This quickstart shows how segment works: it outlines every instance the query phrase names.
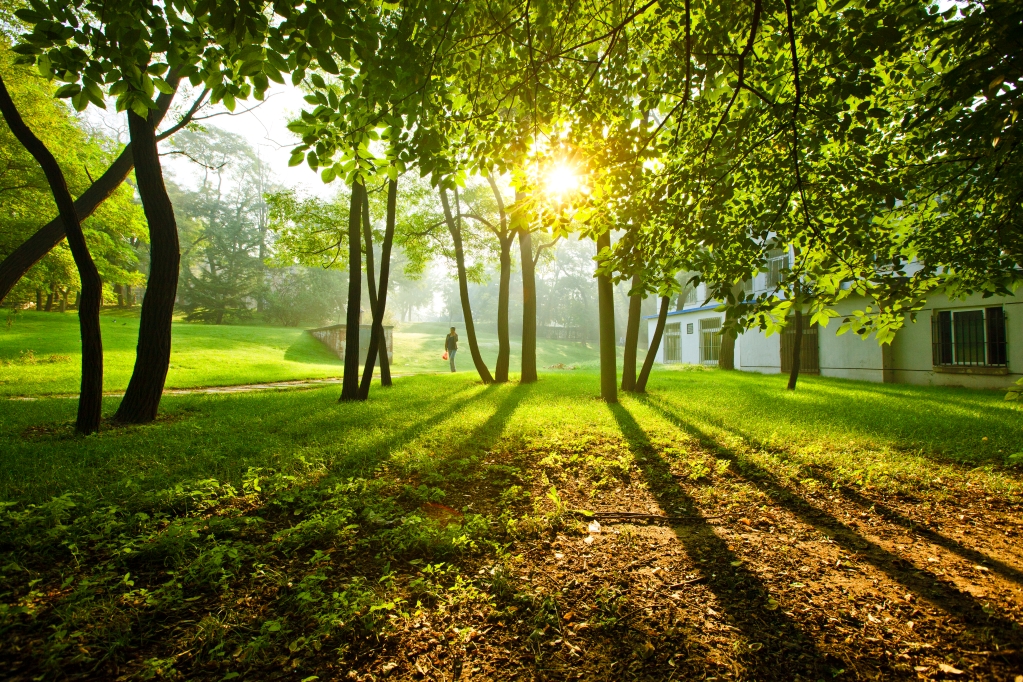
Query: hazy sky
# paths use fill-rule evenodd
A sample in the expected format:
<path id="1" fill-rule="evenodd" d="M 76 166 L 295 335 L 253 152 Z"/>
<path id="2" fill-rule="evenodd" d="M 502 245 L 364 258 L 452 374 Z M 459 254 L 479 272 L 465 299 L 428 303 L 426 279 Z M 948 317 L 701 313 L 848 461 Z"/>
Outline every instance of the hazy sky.
<path id="1" fill-rule="evenodd" d="M 326 186 L 316 173 L 306 166 L 288 167 L 289 152 L 299 141 L 286 127 L 289 118 L 296 116 L 305 103 L 300 90 L 294 86 L 272 83 L 262 104 L 256 100 L 240 101 L 232 115 L 221 105 L 206 108 L 199 116 L 213 116 L 198 122 L 205 126 L 215 126 L 242 135 L 271 167 L 278 181 L 302 192 L 326 197 L 332 195 L 336 189 L 336 182 Z M 115 113 L 112 102 L 105 111 L 90 107 L 86 112 L 86 119 L 103 133 L 117 137 L 123 142 L 127 142 L 127 127 L 124 113 Z M 188 186 L 200 173 L 200 169 L 185 157 L 174 155 L 163 155 L 162 160 L 165 170 L 179 183 Z M 185 109 L 199 92 L 183 84 L 175 98 L 175 106 Z M 163 128 L 173 124 L 173 111 L 165 120 Z M 165 141 L 161 146 L 161 151 L 168 152 L 169 146 Z"/>

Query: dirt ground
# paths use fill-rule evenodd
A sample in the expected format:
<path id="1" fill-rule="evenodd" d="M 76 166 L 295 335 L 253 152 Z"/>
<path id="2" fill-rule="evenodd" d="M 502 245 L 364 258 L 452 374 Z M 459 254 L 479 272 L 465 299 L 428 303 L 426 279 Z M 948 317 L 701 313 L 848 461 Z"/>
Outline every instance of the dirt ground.
<path id="1" fill-rule="evenodd" d="M 464 606 L 426 614 L 358 651 L 347 674 L 349 679 L 480 680 L 498 679 L 663 680 L 829 680 L 834 679 L 1023 680 L 1023 509 L 1018 501 L 943 489 L 934 499 L 836 486 L 821 473 L 818 486 L 794 486 L 769 472 L 716 447 L 712 455 L 733 465 L 721 472 L 698 477 L 653 445 L 631 444 L 636 465 L 621 485 L 593 490 L 593 479 L 568 467 L 549 467 L 531 481 L 533 499 L 544 498 L 548 482 L 556 479 L 563 508 L 593 511 L 593 518 L 567 512 L 562 527 L 513 545 L 503 566 L 480 566 L 478 572 L 507 582 L 510 596 L 498 611 Z M 655 518 L 614 518 L 620 512 L 648 514 Z"/>

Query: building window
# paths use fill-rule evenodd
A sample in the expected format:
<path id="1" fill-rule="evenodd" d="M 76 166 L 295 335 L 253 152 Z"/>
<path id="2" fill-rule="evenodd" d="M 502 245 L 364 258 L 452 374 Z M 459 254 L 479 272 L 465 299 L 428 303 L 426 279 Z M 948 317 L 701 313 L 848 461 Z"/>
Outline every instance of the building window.
<path id="1" fill-rule="evenodd" d="M 681 336 L 680 329 L 681 323 L 673 323 L 665 325 L 664 338 L 664 349 L 663 360 L 664 364 L 681 363 Z"/>
<path id="2" fill-rule="evenodd" d="M 691 336 L 694 332 L 694 324 L 692 323 L 687 323 L 686 328 L 686 333 Z"/>
<path id="3" fill-rule="evenodd" d="M 789 257 L 787 253 L 783 253 L 779 255 L 772 255 L 767 262 L 767 270 L 765 280 L 765 284 L 768 289 L 776 286 L 784 280 L 785 274 L 789 268 Z"/>
<path id="4" fill-rule="evenodd" d="M 1004 309 L 1000 306 L 981 309 L 936 311 L 932 317 L 932 361 L 934 366 L 1006 366 L 1007 352 Z"/>
<path id="5" fill-rule="evenodd" d="M 698 305 L 699 299 L 698 284 L 697 286 L 693 286 L 686 291 L 685 304 L 687 306 Z"/>
<path id="6" fill-rule="evenodd" d="M 717 317 L 699 320 L 700 328 L 700 351 L 701 363 L 717 362 L 719 358 L 721 342 L 721 320 Z"/>

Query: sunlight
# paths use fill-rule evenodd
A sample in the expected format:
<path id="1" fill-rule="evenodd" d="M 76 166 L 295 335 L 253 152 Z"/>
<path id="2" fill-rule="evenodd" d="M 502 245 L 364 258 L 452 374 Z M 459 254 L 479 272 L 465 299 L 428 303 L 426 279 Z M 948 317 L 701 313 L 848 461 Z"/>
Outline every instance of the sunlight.
<path id="1" fill-rule="evenodd" d="M 559 199 L 565 195 L 578 190 L 580 186 L 579 178 L 575 168 L 568 164 L 563 162 L 555 165 L 548 172 L 545 179 L 546 191 L 549 195 Z"/>

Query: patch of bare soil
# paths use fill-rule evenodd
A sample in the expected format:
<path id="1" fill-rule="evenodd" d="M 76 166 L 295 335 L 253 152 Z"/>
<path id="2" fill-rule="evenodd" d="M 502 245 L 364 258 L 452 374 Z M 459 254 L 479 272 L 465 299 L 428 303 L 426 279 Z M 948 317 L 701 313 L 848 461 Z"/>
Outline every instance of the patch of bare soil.
<path id="1" fill-rule="evenodd" d="M 631 452 L 635 462 L 609 477 L 600 467 L 565 464 L 593 454 L 574 449 L 551 460 L 551 448 L 533 454 L 538 473 L 529 486 L 534 500 L 546 499 L 554 482 L 558 495 L 546 502 L 562 520 L 512 544 L 505 564 L 477 568 L 498 599 L 496 608 L 467 602 L 396 626 L 374 646 L 358 647 L 337 671 L 350 679 L 453 680 L 529 679 L 632 680 L 714 679 L 771 680 L 870 679 L 1023 680 L 1023 510 L 1018 503 L 964 490 L 955 506 L 918 497 L 896 496 L 838 486 L 798 487 L 727 451 L 714 449 L 713 455 L 731 466 L 699 476 L 650 443 L 591 443 L 599 462 L 625 461 L 618 455 Z M 673 520 L 591 520 L 566 510 L 673 515 Z"/>

